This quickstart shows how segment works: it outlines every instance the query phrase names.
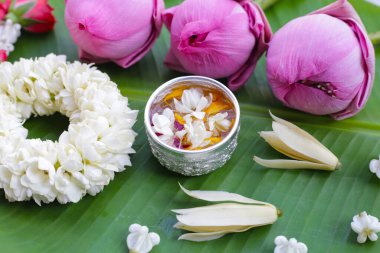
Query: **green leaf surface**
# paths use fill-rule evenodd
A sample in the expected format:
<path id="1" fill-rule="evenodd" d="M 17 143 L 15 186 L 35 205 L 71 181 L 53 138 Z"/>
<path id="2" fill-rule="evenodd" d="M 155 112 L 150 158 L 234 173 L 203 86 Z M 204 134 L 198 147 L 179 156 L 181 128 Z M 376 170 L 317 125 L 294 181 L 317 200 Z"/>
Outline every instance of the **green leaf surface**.
<path id="1" fill-rule="evenodd" d="M 103 192 L 94 197 L 86 196 L 77 204 L 62 205 L 55 203 L 39 207 L 34 202 L 8 203 L 4 197 L 4 193 L 0 193 L 0 252 L 14 253 L 27 252 L 128 252 L 125 241 L 130 223 L 138 223 L 146 225 L 161 236 L 161 244 L 152 251 L 158 253 L 187 253 L 274 252 L 274 238 L 278 235 L 293 237 L 307 244 L 310 252 L 363 253 L 380 252 L 380 243 L 367 243 L 363 245 L 356 244 L 356 234 L 351 231 L 350 223 L 353 216 L 363 210 L 380 218 L 380 180 L 368 171 L 368 162 L 380 154 L 380 67 L 376 67 L 376 79 L 373 92 L 365 109 L 355 117 L 338 122 L 329 118 L 309 115 L 285 108 L 273 96 L 268 86 L 265 74 L 265 58 L 260 61 L 254 75 L 250 79 L 248 84 L 236 94 L 241 106 L 242 120 L 238 146 L 230 161 L 223 167 L 208 175 L 197 177 L 186 177 L 169 172 L 159 164 L 152 154 L 145 135 L 143 121 L 143 111 L 149 95 L 162 83 L 181 74 L 167 69 L 162 63 L 169 46 L 169 34 L 165 28 L 153 49 L 138 63 L 126 70 L 112 63 L 97 66 L 103 71 L 107 72 L 118 85 L 124 95 L 129 97 L 132 108 L 140 110 L 138 121 L 134 128 L 139 134 L 134 146 L 137 152 L 132 159 L 133 166 L 118 174 Z M 176 240 L 182 232 L 171 228 L 176 221 L 171 209 L 194 207 L 205 203 L 190 198 L 180 191 L 178 181 L 188 189 L 221 190 L 233 192 L 256 199 L 272 203 L 282 210 L 283 216 L 273 225 L 254 229 L 243 233 L 229 235 L 214 241 L 199 243 Z M 337 172 L 308 171 L 304 170 L 290 171 L 267 169 L 251 161 L 253 154 L 267 158 L 277 158 L 281 155 L 275 151 L 260 138 L 257 132 L 271 129 L 271 120 L 268 113 L 268 108 L 277 115 L 293 122 L 308 131 L 334 152 L 340 159 L 343 165 Z M 44 56 L 49 53 L 66 54 L 69 60 L 77 60 L 77 50 L 68 33 L 63 20 L 64 1 L 52 1 L 58 22 L 53 32 L 40 35 L 23 32 L 9 60 L 14 61 L 22 57 Z M 265 11 L 274 31 L 292 19 L 310 12 L 331 2 L 319 0 L 283 0 Z M 31 119 L 26 122 L 30 138 L 56 139 L 67 126 L 67 120 L 59 116 Z M 369 32 L 380 30 L 380 8 L 361 0 L 351 1 L 361 16 Z M 166 1 L 166 6 L 174 6 L 179 0 Z M 380 48 L 376 48 L 376 58 L 380 61 Z"/>

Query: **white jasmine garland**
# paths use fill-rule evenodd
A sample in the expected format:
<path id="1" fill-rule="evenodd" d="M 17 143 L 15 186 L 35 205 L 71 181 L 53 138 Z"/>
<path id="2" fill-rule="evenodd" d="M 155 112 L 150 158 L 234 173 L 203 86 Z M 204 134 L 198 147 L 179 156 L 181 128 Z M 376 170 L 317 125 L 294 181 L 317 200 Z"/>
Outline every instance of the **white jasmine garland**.
<path id="1" fill-rule="evenodd" d="M 366 243 L 368 237 L 370 241 L 377 241 L 378 237 L 377 233 L 380 232 L 380 224 L 379 219 L 375 217 L 367 214 L 368 213 L 364 211 L 359 214 L 354 216 L 351 225 L 352 230 L 358 234 L 357 241 L 359 243 Z"/>
<path id="2" fill-rule="evenodd" d="M 123 171 L 126 165 L 131 166 L 129 154 L 134 153 L 132 147 L 136 134 L 132 129 L 137 117 L 137 111 L 128 108 L 128 99 L 122 96 L 116 84 L 112 82 L 108 76 L 90 65 L 77 62 L 67 64 L 65 56 L 50 55 L 32 60 L 23 59 L 13 64 L 6 62 L 0 64 L 0 188 L 4 188 L 5 196 L 9 201 L 22 201 L 33 199 L 37 204 L 53 202 L 56 198 L 60 203 L 77 202 L 86 194 L 94 195 L 101 191 L 114 177 L 115 173 Z M 70 119 L 68 130 L 63 132 L 58 141 L 43 141 L 39 139 L 26 139 L 28 131 L 21 125 L 30 116 L 50 115 L 58 111 Z"/>
<path id="3" fill-rule="evenodd" d="M 21 25 L 16 23 L 13 23 L 13 21 L 9 19 L 8 19 L 4 21 L 0 21 L 0 49 L 6 51 L 7 55 L 14 50 L 14 45 L 16 42 L 21 33 Z"/>
<path id="4" fill-rule="evenodd" d="M 294 238 L 289 239 L 289 240 L 284 236 L 277 236 L 274 241 L 276 246 L 274 252 L 275 253 L 306 253 L 308 252 L 308 248 L 307 247 L 304 243 L 300 242 L 299 242 Z"/>

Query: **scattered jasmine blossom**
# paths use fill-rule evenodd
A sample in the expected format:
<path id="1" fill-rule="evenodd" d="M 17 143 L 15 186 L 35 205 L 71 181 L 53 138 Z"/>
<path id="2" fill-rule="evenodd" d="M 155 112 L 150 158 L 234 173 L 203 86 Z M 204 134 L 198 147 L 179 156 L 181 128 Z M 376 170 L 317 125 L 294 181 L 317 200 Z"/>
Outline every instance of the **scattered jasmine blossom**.
<path id="1" fill-rule="evenodd" d="M 359 243 L 365 243 L 368 237 L 370 241 L 375 241 L 379 238 L 378 237 L 377 233 L 380 232 L 380 224 L 379 219 L 375 217 L 367 214 L 368 213 L 364 211 L 359 214 L 354 216 L 351 225 L 352 230 L 358 234 L 357 241 Z"/>
<path id="2" fill-rule="evenodd" d="M 125 167 L 131 165 L 129 154 L 135 153 L 132 147 L 136 134 L 132 129 L 137 117 L 137 111 L 131 110 L 128 106 L 128 99 L 122 96 L 115 83 L 111 82 L 108 76 L 90 65 L 77 62 L 67 63 L 65 57 L 51 54 L 45 57 L 41 57 L 33 60 L 23 59 L 14 63 L 4 62 L 0 64 L 0 189 L 4 188 L 5 196 L 9 201 L 23 201 L 32 199 L 39 205 L 52 202 L 57 199 L 59 203 L 77 202 L 86 194 L 96 195 L 114 178 L 115 172 L 123 171 Z M 22 124 L 31 116 L 50 115 L 58 111 L 70 119 L 68 130 L 63 132 L 57 141 L 43 141 L 39 139 L 27 139 L 28 130 Z"/>
<path id="3" fill-rule="evenodd" d="M 380 6 L 380 0 L 366 0 L 366 1 L 375 5 Z"/>
<path id="4" fill-rule="evenodd" d="M 373 159 L 370 161 L 369 168 L 372 173 L 376 174 L 376 175 L 380 180 L 380 156 L 379 159 Z"/>
<path id="5" fill-rule="evenodd" d="M 132 224 L 129 228 L 130 233 L 127 238 L 126 242 L 130 253 L 147 253 L 151 251 L 153 247 L 159 244 L 160 242 L 160 238 L 158 234 L 153 232 L 149 232 L 149 231 L 148 227 L 139 225 L 140 224 Z"/>
<path id="6" fill-rule="evenodd" d="M 275 253 L 306 253 L 308 252 L 308 248 L 307 247 L 304 243 L 300 242 L 299 242 L 294 238 L 289 239 L 289 240 L 284 236 L 277 236 L 274 241 L 276 246 L 274 252 Z"/>

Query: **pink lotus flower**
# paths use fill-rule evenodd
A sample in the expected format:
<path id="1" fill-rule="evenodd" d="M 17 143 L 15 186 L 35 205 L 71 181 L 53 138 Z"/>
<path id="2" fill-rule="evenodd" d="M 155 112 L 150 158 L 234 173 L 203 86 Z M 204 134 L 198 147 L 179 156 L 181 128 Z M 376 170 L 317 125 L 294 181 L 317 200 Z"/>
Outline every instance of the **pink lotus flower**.
<path id="1" fill-rule="evenodd" d="M 53 12 L 53 8 L 49 5 L 47 0 L 16 0 L 14 8 L 14 12 L 17 13 L 17 10 L 20 9 L 22 10 L 25 6 L 30 7 L 20 16 L 18 21 L 26 31 L 37 33 L 42 33 L 47 32 L 53 30 L 56 21 Z"/>
<path id="2" fill-rule="evenodd" d="M 162 26 L 161 15 L 164 5 L 162 0 L 90 0 L 66 0 L 65 21 L 74 42 L 79 46 L 79 55 L 82 60 L 97 62 L 101 62 L 112 61 L 125 68 L 126 68 L 138 61 L 149 51 L 159 34 Z"/>
<path id="3" fill-rule="evenodd" d="M 365 105 L 371 91 L 374 79 L 374 67 L 375 63 L 374 50 L 363 24 L 358 15 L 350 4 L 344 0 L 340 0 L 328 6 L 305 16 L 293 20 L 280 29 L 274 36 L 270 44 L 267 56 L 267 70 L 268 80 L 276 97 L 289 107 L 317 115 L 329 115 L 338 120 L 350 117 L 359 112 Z"/>
<path id="4" fill-rule="evenodd" d="M 207 76 L 214 78 L 221 78 L 228 77 L 228 84 L 231 90 L 235 90 L 242 86 L 248 79 L 252 73 L 258 60 L 267 48 L 267 43 L 270 39 L 272 34 L 270 27 L 264 14 L 260 7 L 252 1 L 248 0 L 186 0 L 179 5 L 165 11 L 163 15 L 164 22 L 171 34 L 171 47 L 165 61 L 165 63 L 168 67 L 178 71 Z"/>

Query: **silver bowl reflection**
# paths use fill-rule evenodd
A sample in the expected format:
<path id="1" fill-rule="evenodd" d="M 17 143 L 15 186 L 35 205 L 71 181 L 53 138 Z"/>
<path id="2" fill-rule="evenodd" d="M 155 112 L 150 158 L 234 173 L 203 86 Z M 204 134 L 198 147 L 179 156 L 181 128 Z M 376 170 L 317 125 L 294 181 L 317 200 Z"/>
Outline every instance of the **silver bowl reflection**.
<path id="1" fill-rule="evenodd" d="M 223 84 L 213 79 L 201 76 L 184 76 L 170 80 L 163 84 L 153 92 L 148 101 L 145 108 L 144 118 L 144 122 L 148 140 L 153 154 L 158 160 L 160 164 L 172 171 L 188 176 L 193 176 L 206 174 L 224 165 L 229 160 L 237 145 L 237 141 L 240 125 L 240 110 L 238 102 L 236 98 L 230 90 Z M 160 140 L 153 130 L 151 124 L 151 106 L 163 100 L 168 91 L 183 85 L 191 86 L 192 83 L 198 86 L 215 89 L 222 93 L 233 104 L 236 116 L 234 124 L 227 136 L 220 142 L 207 148 L 199 150 L 184 150 L 175 148 L 168 145 Z"/>

